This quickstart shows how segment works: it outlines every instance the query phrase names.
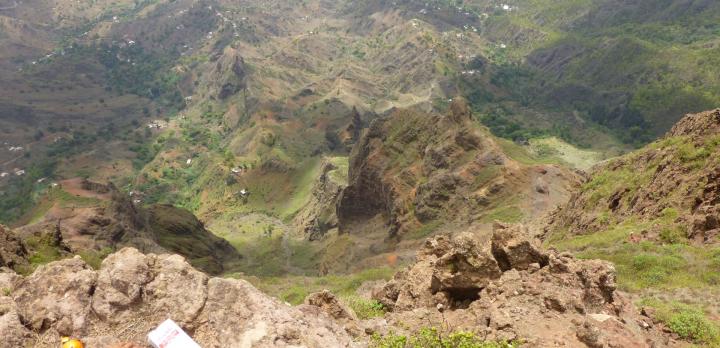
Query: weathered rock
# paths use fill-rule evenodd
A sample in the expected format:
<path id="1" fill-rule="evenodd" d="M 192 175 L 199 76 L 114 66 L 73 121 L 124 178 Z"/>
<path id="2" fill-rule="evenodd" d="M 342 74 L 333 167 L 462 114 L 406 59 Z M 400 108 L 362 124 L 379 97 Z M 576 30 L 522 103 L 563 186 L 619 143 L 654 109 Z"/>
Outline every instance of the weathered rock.
<path id="1" fill-rule="evenodd" d="M 335 320 L 350 334 L 355 337 L 362 336 L 365 330 L 361 330 L 358 319 L 354 312 L 348 307 L 339 301 L 336 296 L 327 290 L 325 290 L 320 292 L 314 293 L 307 296 L 304 302 L 305 305 L 317 308 Z"/>
<path id="2" fill-rule="evenodd" d="M 102 264 L 102 269 L 98 272 L 97 287 L 93 297 L 93 310 L 101 319 L 111 322 L 123 322 L 127 316 L 125 312 L 132 304 L 137 304 L 141 301 L 143 287 L 153 279 L 148 258 L 134 249 L 127 248 L 107 257 Z"/>
<path id="3" fill-rule="evenodd" d="M 6 267 L 16 269 L 23 266 L 27 266 L 28 262 L 28 251 L 25 245 L 12 231 L 1 225 L 0 226 L 0 267 Z"/>
<path id="4" fill-rule="evenodd" d="M 489 339 L 505 340 L 520 339 L 538 346 L 554 346 L 561 343 L 566 346 L 640 347 L 665 346 L 668 338 L 645 324 L 627 299 L 615 290 L 615 269 L 608 262 L 576 260 L 571 255 L 542 250 L 528 235 L 522 226 L 497 224 L 492 239 L 485 241 L 467 232 L 452 239 L 442 236 L 428 240 L 424 249 L 418 253 L 417 262 L 398 274 L 384 286 L 373 293 L 373 297 L 384 304 L 390 311 L 385 318 L 390 325 L 404 327 L 435 325 L 450 322 L 454 330 L 467 330 L 481 334 Z"/>
<path id="5" fill-rule="evenodd" d="M 83 192 L 91 197 L 101 197 L 106 203 L 98 207 L 70 209 L 53 218 L 53 214 L 48 214 L 42 222 L 25 226 L 16 231 L 23 238 L 32 238 L 39 241 L 44 246 L 49 246 L 67 255 L 70 251 L 101 250 L 105 248 L 120 249 L 124 247 L 133 247 L 145 253 L 177 253 L 186 257 L 197 267 L 211 274 L 222 273 L 226 265 L 231 265 L 242 259 L 236 249 L 225 240 L 206 230 L 202 222 L 189 211 L 168 205 L 160 204 L 143 207 L 136 206 L 129 195 L 119 190 L 112 184 L 106 185 L 84 181 L 80 185 L 93 191 Z"/>
<path id="6" fill-rule="evenodd" d="M 462 98 L 455 98 L 445 114 L 428 113 L 415 109 L 396 109 L 386 117 L 375 119 L 356 144 L 350 156 L 348 185 L 342 192 L 337 208 L 339 230 L 343 233 L 366 233 L 372 223 L 385 222 L 389 238 L 401 239 L 406 235 L 442 222 L 451 222 L 456 226 L 463 226 L 486 216 L 491 210 L 488 206 L 502 201 L 511 196 L 529 197 L 528 202 L 518 203 L 518 209 L 537 201 L 531 209 L 522 209 L 537 218 L 570 196 L 568 191 L 577 181 L 576 175 L 565 168 L 546 165 L 530 166 L 519 163 L 505 155 L 502 147 L 490 133 L 473 120 L 469 104 Z M 540 170 L 553 177 L 544 181 L 537 178 Z"/>
<path id="7" fill-rule="evenodd" d="M 0 331 L 5 342 L 18 343 L 13 346 L 27 346 L 31 337 L 28 327 L 40 334 L 42 340 L 32 342 L 37 347 L 57 347 L 60 334 L 72 335 L 82 339 L 90 346 L 108 346 L 122 339 L 144 344 L 147 333 L 168 317 L 179 323 L 203 347 L 352 347 L 356 344 L 344 328 L 319 308 L 312 306 L 291 307 L 263 294 L 244 280 L 211 278 L 191 267 L 182 257 L 175 255 L 144 255 L 132 248 L 126 248 L 108 257 L 97 272 L 89 269 L 81 259 L 77 258 L 55 262 L 39 268 L 35 273 L 19 281 L 17 287 L 11 291 L 11 297 L 0 296 Z"/>
<path id="8" fill-rule="evenodd" d="M 524 270 L 528 269 L 530 265 L 536 263 L 543 267 L 548 264 L 548 256 L 540 250 L 539 244 L 529 238 L 529 233 L 523 225 L 514 225 L 510 226 L 495 222 L 492 240 L 492 252 L 500 267 L 505 271 L 512 269 Z"/>
<path id="9" fill-rule="evenodd" d="M 326 290 L 308 295 L 304 301 L 305 305 L 315 306 L 320 308 L 329 315 L 335 319 L 344 320 L 344 319 L 357 320 L 353 311 L 341 303 L 334 294 L 327 290 Z"/>
<path id="10" fill-rule="evenodd" d="M 86 265 L 79 256 L 64 260 L 41 266 L 31 275 L 19 282 L 12 294 L 13 298 L 17 305 L 19 314 L 23 321 L 33 330 L 43 331 L 54 326 L 61 334 L 72 335 L 81 335 L 86 333 L 89 324 L 87 319 L 91 309 L 91 297 L 96 288 L 96 273 Z"/>
<path id="11" fill-rule="evenodd" d="M 218 99 L 224 100 L 233 95 L 246 88 L 246 69 L 244 60 L 237 50 L 227 47 L 216 64 L 215 68 L 210 75 L 212 80 L 208 81 L 216 88 L 215 95 Z"/>
<path id="12" fill-rule="evenodd" d="M 21 323 L 16 304 L 10 297 L 0 294 L 0 336 L 2 336 L 3 344 L 9 347 L 22 347 L 27 346 L 27 344 L 33 336 L 29 330 Z"/>
<path id="13" fill-rule="evenodd" d="M 321 239 L 328 230 L 337 227 L 338 223 L 337 215 L 335 210 L 342 190 L 346 185 L 333 179 L 330 173 L 339 169 L 329 161 L 325 161 L 322 165 L 321 174 L 313 185 L 311 199 L 296 216 L 293 221 L 300 231 L 302 231 L 308 240 L 313 241 Z"/>

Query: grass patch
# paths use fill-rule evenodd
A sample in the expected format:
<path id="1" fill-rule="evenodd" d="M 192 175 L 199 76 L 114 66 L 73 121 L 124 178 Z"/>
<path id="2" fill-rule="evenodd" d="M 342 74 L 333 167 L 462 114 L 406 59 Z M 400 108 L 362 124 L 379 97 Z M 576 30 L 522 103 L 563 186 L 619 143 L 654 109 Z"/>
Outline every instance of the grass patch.
<path id="1" fill-rule="evenodd" d="M 486 341 L 475 334 L 470 332 L 454 332 L 446 335 L 436 328 L 422 328 L 416 333 L 409 336 L 390 334 L 385 336 L 375 335 L 372 337 L 370 347 L 377 348 L 511 348 L 520 347 L 520 342 L 498 342 Z"/>
<path id="2" fill-rule="evenodd" d="M 100 250 L 83 250 L 78 253 L 85 262 L 95 270 L 99 270 L 103 260 L 112 253 L 115 251 L 111 248 L 107 247 Z"/>
<path id="3" fill-rule="evenodd" d="M 530 139 L 531 149 L 537 157 L 544 158 L 555 158 L 576 168 L 586 170 L 601 161 L 603 156 L 600 152 L 580 149 L 556 137 L 547 137 L 549 138 Z"/>
<path id="4" fill-rule="evenodd" d="M 28 247 L 32 252 L 29 258 L 31 268 L 28 273 L 31 273 L 35 269 L 41 265 L 47 264 L 51 262 L 59 260 L 63 258 L 63 256 L 59 249 L 52 244 L 51 238 L 50 234 L 42 237 L 30 237 L 25 240 Z"/>
<path id="5" fill-rule="evenodd" d="M 395 270 L 388 268 L 377 268 L 373 269 L 368 269 L 357 273 L 345 275 L 331 275 L 319 277 L 286 276 L 282 277 L 263 277 L 265 278 L 252 277 L 248 279 L 250 281 L 261 290 L 266 293 L 294 305 L 301 304 L 307 295 L 327 289 L 342 299 L 350 299 L 346 302 L 352 309 L 359 309 L 365 315 L 372 315 L 377 313 L 377 305 L 370 303 L 361 303 L 357 301 L 356 290 L 364 283 L 369 281 L 388 280 L 394 275 Z"/>
<path id="6" fill-rule="evenodd" d="M 530 152 L 522 146 L 515 143 L 516 142 L 501 138 L 495 138 L 496 142 L 500 145 L 504 153 L 514 160 L 526 165 L 547 164 L 559 164 L 562 162 L 554 155 L 546 156 L 538 156 Z"/>
<path id="7" fill-rule="evenodd" d="M 518 207 L 513 205 L 499 207 L 489 211 L 489 212 L 479 220 L 484 223 L 490 223 L 495 221 L 499 221 L 509 223 L 515 223 L 520 222 L 524 218 L 524 214 L 522 210 Z"/>
<path id="8" fill-rule="evenodd" d="M 287 204 L 281 207 L 280 212 L 281 218 L 286 219 L 292 218 L 308 201 L 312 192 L 313 184 L 319 173 L 321 162 L 320 158 L 312 158 L 303 165 L 293 177 L 293 185 L 294 189 L 291 195 L 288 197 Z"/>
<path id="9" fill-rule="evenodd" d="M 370 300 L 357 296 L 348 296 L 340 298 L 342 299 L 340 300 L 350 307 L 360 320 L 364 320 L 384 316 L 385 312 L 384 306 L 379 302 L 375 300 Z"/>
<path id="10" fill-rule="evenodd" d="M 628 291 L 638 291 L 649 288 L 664 289 L 717 287 L 720 283 L 720 249 L 710 249 L 706 247 L 698 247 L 681 243 L 660 245 L 650 242 L 631 243 L 626 240 L 631 233 L 638 233 L 656 223 L 662 224 L 673 216 L 673 211 L 667 211 L 665 217 L 654 222 L 638 223 L 632 218 L 605 231 L 582 236 L 570 237 L 563 233 L 552 234 L 546 243 L 562 250 L 574 251 L 580 258 L 591 259 L 602 259 L 615 263 L 618 273 L 618 281 L 621 288 Z"/>
<path id="11" fill-rule="evenodd" d="M 411 239 L 423 239 L 428 237 L 431 235 L 439 228 L 445 223 L 440 220 L 435 220 L 425 224 L 421 227 L 417 229 L 412 231 L 406 235 L 406 238 Z"/>
<path id="12" fill-rule="evenodd" d="M 348 178 L 349 164 L 349 157 L 332 157 L 328 159 L 331 163 L 337 167 L 337 169 L 333 170 L 328 173 L 329 176 L 333 181 L 342 185 L 347 185 Z"/>
<path id="13" fill-rule="evenodd" d="M 677 302 L 671 302 L 667 303 L 654 299 L 646 299 L 640 302 L 640 305 L 654 308 L 656 311 L 656 318 L 662 322 L 672 331 L 684 339 L 689 340 L 712 347 L 720 347 L 720 327 L 717 322 L 712 321 L 702 309 L 698 307 Z"/>

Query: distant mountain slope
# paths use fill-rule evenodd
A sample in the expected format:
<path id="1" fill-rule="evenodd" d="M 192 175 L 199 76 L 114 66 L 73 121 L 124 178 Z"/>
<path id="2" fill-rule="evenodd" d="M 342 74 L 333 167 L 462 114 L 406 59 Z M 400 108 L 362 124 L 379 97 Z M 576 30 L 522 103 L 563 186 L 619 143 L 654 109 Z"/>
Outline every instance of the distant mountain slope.
<path id="1" fill-rule="evenodd" d="M 648 141 L 668 130 L 679 119 L 673 116 L 710 109 L 720 102 L 718 64 L 720 21 L 720 4 L 710 0 L 625 1 L 609 0 L 593 1 L 562 0 L 558 1 L 509 1 L 510 11 L 499 9 L 497 3 L 485 1 L 469 1 L 489 16 L 482 26 L 482 35 L 491 41 L 507 46 L 507 54 L 526 63 L 516 67 L 509 67 L 505 74 L 509 82 L 526 84 L 523 97 L 532 106 L 575 110 L 583 114 L 585 118 L 609 127 L 625 141 L 631 143 L 640 143 Z"/>
<path id="2" fill-rule="evenodd" d="M 33 218 L 26 225 L 16 229 L 17 235 L 29 245 L 31 260 L 34 266 L 73 254 L 77 254 L 94 259 L 125 246 L 132 246 L 144 252 L 172 252 L 185 256 L 194 266 L 212 274 L 219 274 L 239 261 L 241 257 L 229 243 L 207 231 L 202 223 L 190 212 L 170 206 L 162 205 L 138 206 L 138 200 L 121 192 L 111 185 L 107 186 L 78 179 L 64 181 L 52 188 L 39 207 L 32 211 Z"/>

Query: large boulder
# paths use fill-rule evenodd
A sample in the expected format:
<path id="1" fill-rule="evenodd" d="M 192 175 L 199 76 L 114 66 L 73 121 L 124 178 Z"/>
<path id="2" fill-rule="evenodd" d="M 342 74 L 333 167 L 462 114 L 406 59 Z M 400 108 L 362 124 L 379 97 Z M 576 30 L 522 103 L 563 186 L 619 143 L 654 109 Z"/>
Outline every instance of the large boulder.
<path id="1" fill-rule="evenodd" d="M 615 268 L 608 262 L 593 260 L 577 260 L 569 254 L 543 250 L 523 226 L 496 224 L 492 238 L 484 239 L 474 233 L 464 233 L 454 238 L 439 236 L 427 241 L 425 248 L 418 253 L 417 261 L 373 293 L 373 297 L 384 304 L 389 311 L 385 318 L 393 327 L 408 328 L 447 325 L 456 330 L 469 331 L 492 340 L 511 340 L 520 339 L 534 346 L 565 346 L 642 347 L 667 346 L 668 337 L 649 325 L 632 306 L 631 302 L 615 289 Z"/>
<path id="2" fill-rule="evenodd" d="M 21 280 L 14 290 L 12 296 L 18 308 L 18 312 L 23 321 L 30 328 L 37 331 L 44 331 L 53 326 L 60 334 L 71 335 L 81 335 L 86 333 L 89 324 L 88 319 L 91 309 L 91 300 L 95 287 L 97 274 L 77 255 L 75 258 L 64 260 L 41 266 L 31 275 Z"/>
<path id="3" fill-rule="evenodd" d="M 544 266 L 548 264 L 548 255 L 541 250 L 538 241 L 528 238 L 529 232 L 523 225 L 508 225 L 496 222 L 493 228 L 494 231 L 492 239 L 492 252 L 500 267 L 505 271 L 512 269 L 525 270 L 533 264 Z"/>
<path id="4" fill-rule="evenodd" d="M 18 311 L 17 306 L 11 297 L 0 294 L 0 333 L 2 336 L 4 344 L 9 347 L 21 347 L 26 346 L 27 342 L 32 338 L 32 333 L 21 323 Z"/>
<path id="5" fill-rule="evenodd" d="M 92 270 L 79 258 L 63 260 L 40 267 L 34 274 L 20 280 L 18 276 L 0 278 L 10 288 L 11 297 L 0 296 L 0 331 L 6 342 L 13 342 L 12 346 L 57 347 L 59 335 L 71 335 L 82 338 L 89 346 L 108 346 L 120 340 L 144 344 L 147 333 L 169 317 L 177 322 L 203 347 L 354 347 L 351 336 L 329 316 L 323 313 L 290 306 L 263 294 L 245 280 L 212 278 L 194 268 L 178 255 L 144 255 L 135 249 L 126 248 L 106 258 L 99 271 Z"/>

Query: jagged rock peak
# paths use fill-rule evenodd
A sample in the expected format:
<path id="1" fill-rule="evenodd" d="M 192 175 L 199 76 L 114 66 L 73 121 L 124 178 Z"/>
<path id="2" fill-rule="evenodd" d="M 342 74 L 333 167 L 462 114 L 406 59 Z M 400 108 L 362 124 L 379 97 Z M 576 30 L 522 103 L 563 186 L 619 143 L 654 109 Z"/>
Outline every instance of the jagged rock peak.
<path id="1" fill-rule="evenodd" d="M 457 123 L 462 123 L 468 121 L 472 118 L 472 113 L 469 105 L 466 99 L 461 97 L 457 97 L 452 100 L 450 107 L 450 113 L 449 115 L 452 120 Z"/>
<path id="2" fill-rule="evenodd" d="M 687 115 L 683 118 L 668 132 L 667 137 L 682 136 L 700 136 L 708 134 L 713 134 L 720 133 L 720 109 L 715 109 L 715 110 L 694 114 Z"/>

